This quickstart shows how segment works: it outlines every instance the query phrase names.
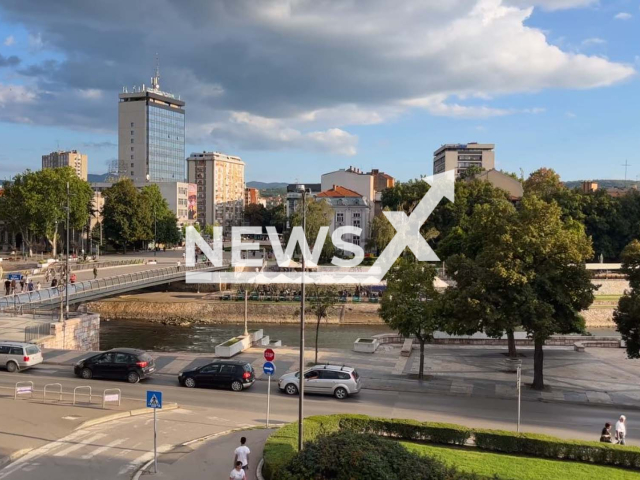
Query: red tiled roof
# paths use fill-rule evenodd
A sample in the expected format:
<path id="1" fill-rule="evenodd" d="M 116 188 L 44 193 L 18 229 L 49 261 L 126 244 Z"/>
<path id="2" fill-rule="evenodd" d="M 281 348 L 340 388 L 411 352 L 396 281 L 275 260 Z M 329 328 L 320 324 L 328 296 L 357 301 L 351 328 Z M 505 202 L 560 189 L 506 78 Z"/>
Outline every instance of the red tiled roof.
<path id="1" fill-rule="evenodd" d="M 334 185 L 332 189 L 321 192 L 316 197 L 363 197 L 356 192 L 346 188 L 338 185 Z"/>

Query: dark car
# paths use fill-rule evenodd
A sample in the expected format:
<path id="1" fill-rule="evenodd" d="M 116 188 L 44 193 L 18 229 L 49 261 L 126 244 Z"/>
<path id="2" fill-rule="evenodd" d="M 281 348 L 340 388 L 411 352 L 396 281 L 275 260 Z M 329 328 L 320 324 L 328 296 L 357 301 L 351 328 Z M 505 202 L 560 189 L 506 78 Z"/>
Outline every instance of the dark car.
<path id="1" fill-rule="evenodd" d="M 78 376 L 84 379 L 99 378 L 125 380 L 131 383 L 136 383 L 140 380 L 150 377 L 155 371 L 155 363 L 153 358 L 149 354 L 142 350 L 125 348 L 120 348 L 107 351 L 82 360 L 75 364 L 74 369 L 74 373 Z"/>
<path id="2" fill-rule="evenodd" d="M 215 386 L 229 387 L 235 391 L 240 391 L 251 386 L 255 381 L 255 376 L 253 368 L 250 363 L 238 361 L 216 361 L 195 369 L 181 372 L 178 378 L 181 385 L 189 388 L 200 387 L 217 387 Z"/>

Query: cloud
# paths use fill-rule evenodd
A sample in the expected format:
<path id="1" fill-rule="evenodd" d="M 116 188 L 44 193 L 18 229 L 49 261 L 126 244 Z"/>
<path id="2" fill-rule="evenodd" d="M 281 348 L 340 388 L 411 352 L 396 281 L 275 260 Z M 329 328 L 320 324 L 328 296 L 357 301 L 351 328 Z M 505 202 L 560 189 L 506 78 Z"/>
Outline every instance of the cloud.
<path id="1" fill-rule="evenodd" d="M 5 21 L 23 25 L 29 33 L 31 47 L 40 49 L 39 62 L 19 70 L 39 97 L 37 106 L 7 105 L 0 117 L 29 118 L 36 123 L 115 131 L 117 95 L 123 87 L 147 83 L 154 66 L 155 52 L 161 52 L 161 88 L 175 93 L 186 101 L 188 136 L 210 135 L 235 147 L 260 144 L 267 148 L 306 148 L 350 155 L 357 149 L 357 137 L 348 132 L 350 126 L 379 124 L 392 121 L 415 108 L 424 109 L 433 115 L 477 119 L 498 116 L 534 113 L 535 107 L 515 109 L 499 105 L 500 97 L 549 89 L 586 89 L 609 86 L 634 76 L 634 67 L 594 56 L 570 52 L 550 43 L 544 32 L 527 24 L 534 8 L 553 10 L 593 6 L 596 2 L 585 0 L 449 0 L 445 2 L 417 0 L 350 0 L 346 1 L 312 0 L 192 0 L 187 8 L 178 0 L 155 0 L 154 15 L 149 17 L 145 4 L 123 0 L 107 2 L 43 2 L 39 0 L 2 0 L 0 14 Z M 157 25 L 172 25 L 169 31 Z"/>
<path id="2" fill-rule="evenodd" d="M 589 38 L 585 39 L 581 42 L 583 46 L 584 46 L 602 45 L 608 43 L 604 39 L 597 37 L 591 37 L 593 38 Z"/>
<path id="3" fill-rule="evenodd" d="M 119 145 L 117 143 L 109 141 L 105 141 L 101 142 L 84 142 L 80 145 L 85 148 L 96 149 L 111 148 L 115 148 Z"/>
<path id="4" fill-rule="evenodd" d="M 622 20 L 628 20 L 632 18 L 632 16 L 630 13 L 624 12 L 620 12 L 614 16 L 615 19 Z"/>
<path id="5" fill-rule="evenodd" d="M 15 44 L 16 43 L 15 39 L 13 35 L 8 35 L 10 36 L 6 37 L 3 43 L 6 46 L 11 46 Z"/>
<path id="6" fill-rule="evenodd" d="M 9 67 L 16 66 L 21 62 L 20 58 L 14 55 L 8 57 L 4 57 L 1 53 L 0 55 L 0 67 Z"/>
<path id="7" fill-rule="evenodd" d="M 568 112 L 565 112 L 565 116 L 569 118 L 576 118 L 577 116 L 576 114 L 570 111 L 566 111 Z"/>

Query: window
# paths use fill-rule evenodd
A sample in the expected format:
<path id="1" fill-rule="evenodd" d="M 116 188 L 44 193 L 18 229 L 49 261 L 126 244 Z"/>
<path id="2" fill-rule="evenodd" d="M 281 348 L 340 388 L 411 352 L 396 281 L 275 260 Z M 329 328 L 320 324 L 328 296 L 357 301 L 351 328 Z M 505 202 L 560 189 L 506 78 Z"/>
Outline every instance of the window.
<path id="1" fill-rule="evenodd" d="M 360 228 L 361 227 L 361 223 L 359 219 L 353 221 L 353 226 L 356 227 Z"/>
<path id="2" fill-rule="evenodd" d="M 350 375 L 348 373 L 344 372 L 337 372 L 338 379 L 345 380 L 346 380 L 350 379 Z"/>
<path id="3" fill-rule="evenodd" d="M 132 153 L 134 151 L 134 147 L 130 147 Z"/>
<path id="4" fill-rule="evenodd" d="M 10 347 L 6 346 L 0 346 L 0 354 L 8 354 L 10 349 Z"/>
<path id="5" fill-rule="evenodd" d="M 134 139 L 132 137 L 131 142 L 132 143 L 134 143 Z"/>
<path id="6" fill-rule="evenodd" d="M 214 374 L 218 373 L 220 369 L 220 365 L 214 364 L 216 365 L 208 365 L 204 367 L 200 370 L 201 373 Z"/>
<path id="7" fill-rule="evenodd" d="M 220 372 L 222 374 L 233 374 L 235 369 L 235 366 L 233 365 L 222 365 Z"/>
<path id="8" fill-rule="evenodd" d="M 314 370 L 305 373 L 305 379 L 310 380 L 314 380 L 319 378 L 319 372 Z"/>
<path id="9" fill-rule="evenodd" d="M 131 135 L 133 136 L 134 135 L 134 131 L 132 129 L 131 131 Z"/>
<path id="10" fill-rule="evenodd" d="M 134 124 L 132 121 L 131 123 L 131 128 L 135 127 L 134 126 Z"/>
<path id="11" fill-rule="evenodd" d="M 40 353 L 40 351 L 38 347 L 36 346 L 30 346 L 26 348 L 26 353 L 29 355 L 34 355 Z"/>
<path id="12" fill-rule="evenodd" d="M 130 173 L 131 176 L 134 176 L 134 172 L 132 170 Z"/>
<path id="13" fill-rule="evenodd" d="M 131 163 L 131 168 L 134 168 L 134 163 Z M 133 159 L 133 156 L 132 157 Z"/>
<path id="14" fill-rule="evenodd" d="M 323 379 L 338 379 L 338 372 L 334 371 L 326 370 L 322 371 L 320 371 L 320 378 Z"/>
<path id="15" fill-rule="evenodd" d="M 130 355 L 125 353 L 116 353 L 115 356 L 115 363 L 125 364 L 132 363 L 136 363 L 131 361 Z"/>
<path id="16" fill-rule="evenodd" d="M 11 347 L 9 353 L 11 355 L 23 355 L 23 351 L 22 347 Z"/>
<path id="17" fill-rule="evenodd" d="M 353 214 L 353 218 L 360 218 L 361 216 L 360 212 L 354 212 Z"/>
<path id="18" fill-rule="evenodd" d="M 344 220 L 344 213 L 336 213 L 336 222 L 343 222 Z"/>
<path id="19" fill-rule="evenodd" d="M 133 155 L 130 156 L 132 161 L 134 159 L 134 155 Z M 133 168 L 133 163 L 132 166 Z"/>
<path id="20" fill-rule="evenodd" d="M 106 353 L 97 359 L 96 363 L 100 364 L 113 363 L 114 361 L 114 353 Z"/>

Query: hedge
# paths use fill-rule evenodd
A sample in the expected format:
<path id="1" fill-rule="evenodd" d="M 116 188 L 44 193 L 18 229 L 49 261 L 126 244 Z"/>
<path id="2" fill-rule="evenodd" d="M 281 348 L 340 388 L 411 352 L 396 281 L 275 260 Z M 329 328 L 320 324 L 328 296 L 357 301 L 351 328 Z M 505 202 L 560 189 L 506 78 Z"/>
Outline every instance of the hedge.
<path id="1" fill-rule="evenodd" d="M 526 433 L 519 434 L 507 431 L 491 430 L 474 430 L 475 446 L 480 449 L 504 453 L 528 455 L 538 457 L 579 461 L 603 465 L 617 466 L 640 469 L 640 447 L 620 446 L 606 443 L 572 440 L 567 440 L 545 435 Z"/>

